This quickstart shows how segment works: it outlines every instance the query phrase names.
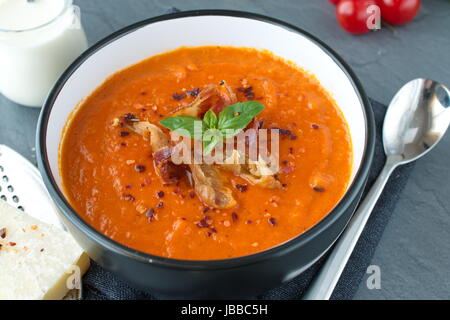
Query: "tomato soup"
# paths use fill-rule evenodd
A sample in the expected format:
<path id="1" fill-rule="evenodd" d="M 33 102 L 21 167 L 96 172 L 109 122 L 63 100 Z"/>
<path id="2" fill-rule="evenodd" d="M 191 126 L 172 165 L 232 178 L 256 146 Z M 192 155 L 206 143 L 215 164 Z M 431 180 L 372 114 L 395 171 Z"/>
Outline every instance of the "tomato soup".
<path id="1" fill-rule="evenodd" d="M 182 48 L 149 58 L 112 75 L 85 100 L 68 121 L 60 148 L 60 169 L 65 193 L 70 203 L 80 216 L 101 233 L 131 248 L 163 257 L 192 260 L 225 259 L 247 255 L 271 248 L 289 240 L 315 225 L 331 211 L 343 196 L 350 181 L 353 157 L 351 140 L 347 124 L 337 105 L 313 75 L 271 53 L 248 48 L 207 46 Z M 278 128 L 280 133 L 279 152 L 280 169 L 271 179 L 277 183 L 272 187 L 264 187 L 233 172 L 211 167 L 215 175 L 220 175 L 233 201 L 222 207 L 207 205 L 190 177 L 194 168 L 185 167 L 185 176 L 172 183 L 162 182 L 151 141 L 130 130 L 126 120 L 140 119 L 152 124 L 162 135 L 169 132 L 157 123 L 193 102 L 211 85 L 219 86 L 226 82 L 238 101 L 258 101 L 266 107 L 259 116 L 265 128 Z M 212 184 L 211 192 L 217 191 Z"/>

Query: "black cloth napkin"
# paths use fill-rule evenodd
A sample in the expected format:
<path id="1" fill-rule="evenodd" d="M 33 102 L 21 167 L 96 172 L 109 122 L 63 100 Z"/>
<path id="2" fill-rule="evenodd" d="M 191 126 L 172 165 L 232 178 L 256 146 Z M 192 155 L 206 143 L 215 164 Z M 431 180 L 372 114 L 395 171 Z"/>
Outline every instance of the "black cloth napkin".
<path id="1" fill-rule="evenodd" d="M 343 273 L 331 298 L 336 299 L 351 299 L 355 293 L 366 272 L 378 243 L 393 211 L 399 196 L 408 179 L 413 164 L 399 167 L 391 177 L 368 222 Z M 151 294 L 136 290 L 122 280 L 93 262 L 91 267 L 83 280 L 84 295 L 85 299 L 118 299 L 122 300 L 137 299 L 155 299 Z M 293 280 L 254 298 L 261 299 L 274 299 L 278 300 L 289 299 L 300 299 L 303 293 L 323 263 L 324 257 L 314 265 Z M 381 141 L 381 129 L 386 107 L 378 102 L 371 100 L 372 107 L 375 115 L 377 132 L 375 156 L 365 193 L 372 184 L 384 165 L 385 158 Z"/>

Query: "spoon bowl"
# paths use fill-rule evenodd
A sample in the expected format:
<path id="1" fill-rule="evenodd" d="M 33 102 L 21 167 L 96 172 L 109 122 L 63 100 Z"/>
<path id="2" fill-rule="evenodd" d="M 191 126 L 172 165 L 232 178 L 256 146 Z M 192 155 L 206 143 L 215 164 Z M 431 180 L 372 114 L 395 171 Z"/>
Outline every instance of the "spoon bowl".
<path id="1" fill-rule="evenodd" d="M 450 92 L 444 85 L 428 79 L 421 78 L 410 81 L 400 89 L 391 102 L 385 117 L 383 128 L 383 143 L 386 156 L 393 158 L 397 164 L 404 164 L 415 160 L 427 153 L 441 140 L 450 124 Z"/>

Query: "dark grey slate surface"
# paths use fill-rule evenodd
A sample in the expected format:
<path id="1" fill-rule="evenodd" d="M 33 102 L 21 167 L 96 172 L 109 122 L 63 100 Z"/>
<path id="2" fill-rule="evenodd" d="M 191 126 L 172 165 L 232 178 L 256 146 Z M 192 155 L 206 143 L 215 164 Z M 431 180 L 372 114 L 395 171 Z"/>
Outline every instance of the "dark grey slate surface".
<path id="1" fill-rule="evenodd" d="M 250 11 L 269 15 L 300 27 L 319 37 L 343 56 L 358 75 L 369 95 L 379 101 L 386 104 L 401 85 L 411 79 L 418 77 L 429 77 L 450 86 L 450 0 L 423 0 L 423 10 L 415 21 L 405 26 L 395 28 L 395 32 L 384 29 L 379 32 L 357 37 L 347 34 L 337 26 L 334 16 L 334 8 L 325 0 L 156 0 L 74 0 L 82 8 L 82 20 L 91 44 L 112 32 L 134 22 L 167 12 L 173 5 L 181 10 L 204 9 L 229 9 Z M 382 275 L 382 288 L 378 290 L 368 290 L 364 280 L 355 296 L 356 299 L 391 299 L 450 298 L 450 180 L 449 160 L 450 156 L 450 135 L 430 154 L 416 164 L 408 184 L 401 193 L 399 201 L 373 258 L 373 264 L 380 266 Z M 15 105 L 0 96 L 0 143 L 10 145 L 34 162 L 34 132 L 39 111 Z"/>

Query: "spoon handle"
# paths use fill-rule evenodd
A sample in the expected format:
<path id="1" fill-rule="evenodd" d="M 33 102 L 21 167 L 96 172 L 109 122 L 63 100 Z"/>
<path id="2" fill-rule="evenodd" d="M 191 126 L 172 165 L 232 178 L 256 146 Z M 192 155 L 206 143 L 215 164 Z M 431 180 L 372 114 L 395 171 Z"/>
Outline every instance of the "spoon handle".
<path id="1" fill-rule="evenodd" d="M 316 277 L 303 296 L 303 300 L 328 300 L 330 297 L 345 267 L 376 203 L 383 190 L 386 183 L 390 175 L 398 164 L 396 160 L 392 158 L 388 158 L 386 164 L 365 198 L 360 204 L 347 226 L 337 241 L 329 256 Z"/>

